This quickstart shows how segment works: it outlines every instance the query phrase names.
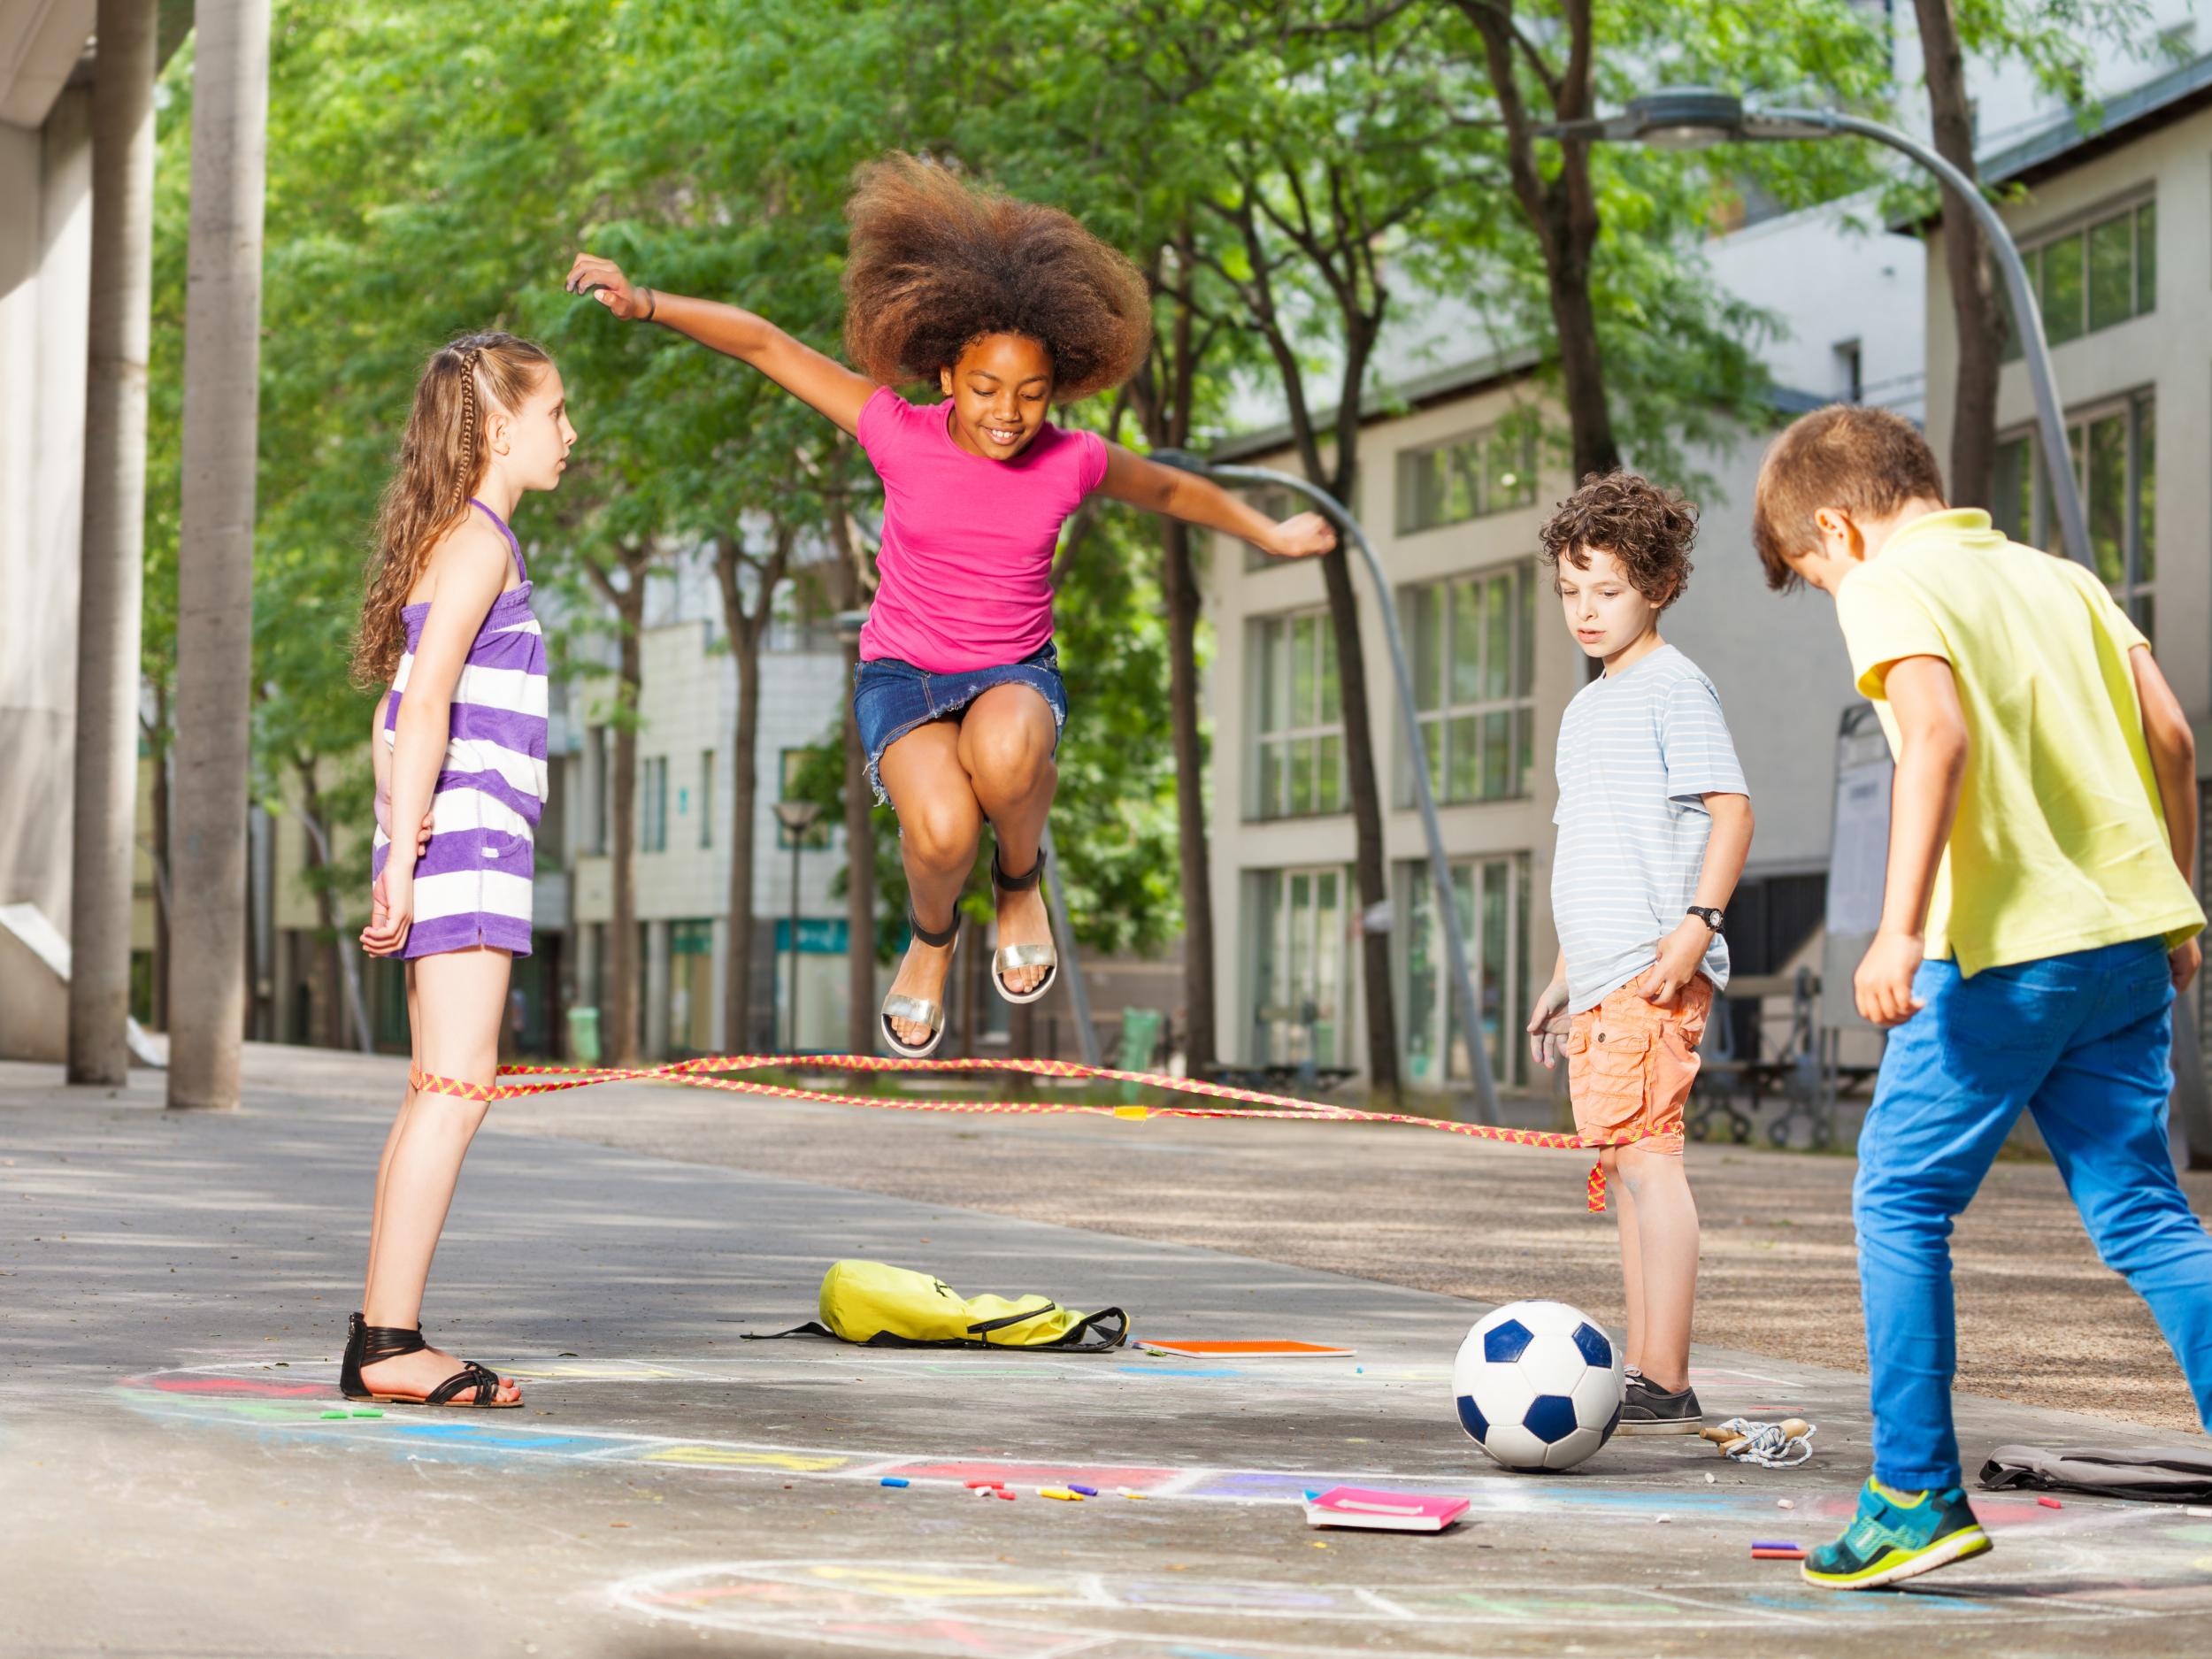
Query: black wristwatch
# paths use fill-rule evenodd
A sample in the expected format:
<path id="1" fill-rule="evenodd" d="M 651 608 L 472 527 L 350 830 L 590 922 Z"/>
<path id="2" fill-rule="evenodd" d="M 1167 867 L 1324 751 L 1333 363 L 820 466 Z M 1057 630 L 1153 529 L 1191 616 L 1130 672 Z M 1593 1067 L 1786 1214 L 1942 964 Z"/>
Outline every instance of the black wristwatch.
<path id="1" fill-rule="evenodd" d="M 1708 907 L 1690 906 L 1686 913 L 1703 921 L 1714 935 L 1722 936 L 1724 933 L 1724 913 L 1722 910 Z"/>

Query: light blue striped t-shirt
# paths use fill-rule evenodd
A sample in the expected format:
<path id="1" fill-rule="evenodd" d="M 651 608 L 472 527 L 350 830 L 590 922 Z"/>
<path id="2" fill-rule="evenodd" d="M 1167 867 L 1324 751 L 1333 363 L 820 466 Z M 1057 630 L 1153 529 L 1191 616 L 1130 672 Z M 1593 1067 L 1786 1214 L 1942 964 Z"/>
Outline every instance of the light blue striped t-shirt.
<path id="1" fill-rule="evenodd" d="M 1694 900 L 1712 821 L 1700 797 L 1708 793 L 1748 794 L 1715 687 L 1678 649 L 1664 645 L 1625 669 L 1592 681 L 1571 700 L 1562 719 L 1556 754 L 1558 837 L 1551 886 L 1555 921 L 1567 967 L 1571 1013 L 1593 1007 L 1655 963 L 1658 943 L 1681 923 Z M 1702 965 L 1717 989 L 1725 987 L 1730 965 L 1724 941 L 1716 937 Z"/>

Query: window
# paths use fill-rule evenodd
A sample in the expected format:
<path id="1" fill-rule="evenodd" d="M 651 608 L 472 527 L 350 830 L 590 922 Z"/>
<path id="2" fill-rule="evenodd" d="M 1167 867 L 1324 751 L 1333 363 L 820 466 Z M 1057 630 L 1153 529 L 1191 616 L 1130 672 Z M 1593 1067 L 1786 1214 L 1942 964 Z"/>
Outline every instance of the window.
<path id="1" fill-rule="evenodd" d="M 659 756 L 643 762 L 641 802 L 641 851 L 650 853 L 666 850 L 667 840 L 667 757 Z"/>
<path id="2" fill-rule="evenodd" d="M 1402 591 L 1402 615 L 1410 642 L 1417 713 L 1432 791 L 1440 803 L 1519 798 L 1529 794 L 1533 753 L 1532 669 L 1535 577 L 1532 559 L 1498 570 Z M 1413 804 L 1412 756 L 1399 755 L 1398 796 L 1401 805 Z"/>
<path id="3" fill-rule="evenodd" d="M 1856 404 L 1863 400 L 1863 357 L 1862 342 L 1856 338 L 1835 345 L 1833 349 L 1839 398 L 1844 402 Z"/>
<path id="4" fill-rule="evenodd" d="M 1256 1064 L 1335 1067 L 1346 1064 L 1343 1024 L 1346 948 L 1351 896 L 1349 873 L 1341 867 L 1258 872 L 1257 935 L 1253 1016 L 1254 1055 Z"/>
<path id="5" fill-rule="evenodd" d="M 2154 311 L 2156 296 L 2155 200 L 2146 200 L 2108 212 L 2085 226 L 2022 251 L 2049 343 L 2055 346 Z M 2022 351 L 2008 315 L 2007 358 L 2017 358 Z"/>
<path id="6" fill-rule="evenodd" d="M 1530 858 L 1525 852 L 1452 864 L 1449 877 L 1480 1010 L 1484 1049 L 1497 1085 L 1516 1087 L 1526 1082 L 1526 1046 L 1518 1040 L 1529 1000 Z M 1428 865 L 1425 863 L 1402 866 L 1401 882 L 1407 895 L 1406 963 L 1406 1074 L 1417 1084 L 1463 1083 L 1472 1075 L 1445 933 Z"/>
<path id="7" fill-rule="evenodd" d="M 588 746 L 588 772 L 592 795 L 588 852 L 603 856 L 610 852 L 609 832 L 611 822 L 611 767 L 612 747 L 605 726 L 590 727 Z"/>
<path id="8" fill-rule="evenodd" d="M 699 822 L 698 847 L 710 849 L 713 844 L 713 827 L 715 806 L 713 792 L 715 750 L 708 749 L 701 750 L 698 779 Z"/>
<path id="9" fill-rule="evenodd" d="M 1344 809 L 1345 791 L 1340 692 L 1332 619 L 1325 610 L 1256 619 L 1250 625 L 1256 737 L 1252 771 L 1248 781 L 1252 818 L 1263 819 L 1337 812 Z"/>
<path id="10" fill-rule="evenodd" d="M 2069 416 L 2068 440 L 2091 539 L 2091 565 L 2147 636 L 2155 640 L 2155 398 L 2146 391 L 2117 403 Z M 2033 430 L 2005 438 L 1997 449 L 1994 521 L 2017 541 L 2064 553 L 2062 538 Z"/>
<path id="11" fill-rule="evenodd" d="M 1535 432 L 1532 421 L 1517 419 L 1425 449 L 1403 452 L 1399 456 L 1397 528 L 1400 534 L 1409 534 L 1530 505 L 1535 502 Z"/>

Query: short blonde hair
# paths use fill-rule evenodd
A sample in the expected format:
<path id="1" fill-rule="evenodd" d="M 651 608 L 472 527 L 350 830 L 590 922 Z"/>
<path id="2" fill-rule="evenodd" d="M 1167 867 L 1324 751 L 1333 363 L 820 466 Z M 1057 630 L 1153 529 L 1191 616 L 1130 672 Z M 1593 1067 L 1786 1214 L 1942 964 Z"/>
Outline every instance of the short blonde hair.
<path id="1" fill-rule="evenodd" d="M 1816 546 L 1818 534 L 1813 515 L 1822 507 L 1838 508 L 1856 517 L 1882 518 L 1914 498 L 1945 499 L 1942 476 L 1932 450 L 1916 426 L 1891 411 L 1852 404 L 1832 404 L 1801 417 L 1786 428 L 1769 448 L 1757 477 L 1751 534 L 1770 588 L 1785 593 L 1801 582 L 1786 560 Z"/>

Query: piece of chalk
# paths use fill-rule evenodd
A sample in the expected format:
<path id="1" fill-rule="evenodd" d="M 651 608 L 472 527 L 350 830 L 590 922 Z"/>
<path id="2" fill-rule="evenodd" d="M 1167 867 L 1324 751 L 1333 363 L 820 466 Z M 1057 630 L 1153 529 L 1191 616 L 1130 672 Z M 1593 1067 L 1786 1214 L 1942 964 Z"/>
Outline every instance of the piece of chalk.
<path id="1" fill-rule="evenodd" d="M 996 1489 L 987 1486 L 971 1485 L 970 1489 L 973 1496 L 987 1499 L 998 1494 Z"/>
<path id="2" fill-rule="evenodd" d="M 2062 1504 L 2059 1500 L 2047 1496 L 2038 1496 L 2037 1502 L 2042 1507 L 2055 1509 L 2062 1509 Z"/>
<path id="3" fill-rule="evenodd" d="M 2212 1517 L 2212 1507 L 2198 1506 L 2185 1506 L 2184 1511 L 2186 1516 L 2196 1517 Z"/>
<path id="4" fill-rule="evenodd" d="M 320 1413 L 321 1419 L 325 1420 L 347 1418 L 349 1415 L 347 1410 L 326 1410 Z"/>
<path id="5" fill-rule="evenodd" d="M 1135 1501 L 1144 1501 L 1148 1499 L 1148 1494 L 1128 1488 L 1118 1488 L 1118 1494 L 1126 1499 Z"/>
<path id="6" fill-rule="evenodd" d="M 1655 1524 L 1663 1525 L 1671 1524 L 1673 1517 L 1670 1514 L 1662 1513 L 1655 1517 Z"/>
<path id="7" fill-rule="evenodd" d="M 1704 1478 L 1706 1484 L 1716 1484 L 1716 1476 L 1710 1472 L 1707 1472 Z"/>
<path id="8" fill-rule="evenodd" d="M 991 1489 L 1002 1487 L 1005 1482 L 996 1479 L 970 1479 L 964 1484 L 971 1489 Z"/>
<path id="9" fill-rule="evenodd" d="M 1795 1507 L 1794 1501 L 1785 1498 L 1777 1501 L 1777 1507 L 1784 1510 L 1793 1510 Z"/>
<path id="10" fill-rule="evenodd" d="M 1754 1540 L 1751 1547 L 1755 1549 L 1774 1549 L 1784 1550 L 1799 1549 L 1802 1547 L 1791 1540 Z"/>
<path id="11" fill-rule="evenodd" d="M 1018 1495 L 1016 1492 L 1001 1487 L 995 1490 L 994 1496 L 1007 1501 L 1015 1501 Z"/>
<path id="12" fill-rule="evenodd" d="M 881 1486 L 887 1487 L 903 1488 L 909 1486 L 910 1483 L 908 1479 L 896 1477 L 885 1477 L 879 1481 Z"/>
<path id="13" fill-rule="evenodd" d="M 1083 1501 L 1082 1496 L 1074 1491 L 1059 1487 L 1040 1487 L 1038 1491 L 1038 1496 L 1059 1501 L 1079 1502 Z"/>
<path id="14" fill-rule="evenodd" d="M 1087 1497 L 1094 1497 L 1099 1495 L 1099 1489 L 1094 1486 L 1070 1482 L 1068 1486 L 1071 1491 Z"/>
<path id="15" fill-rule="evenodd" d="M 357 1418 L 381 1418 L 385 1414 L 380 1409 L 355 1409 L 350 1415 Z"/>
<path id="16" fill-rule="evenodd" d="M 1755 1548 L 1750 1552 L 1751 1558 L 1757 1560 L 1804 1560 L 1808 1552 L 1800 1548 Z"/>

